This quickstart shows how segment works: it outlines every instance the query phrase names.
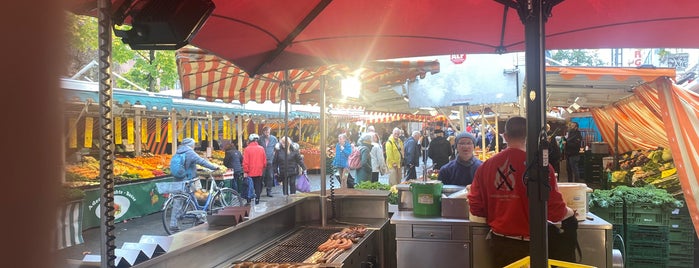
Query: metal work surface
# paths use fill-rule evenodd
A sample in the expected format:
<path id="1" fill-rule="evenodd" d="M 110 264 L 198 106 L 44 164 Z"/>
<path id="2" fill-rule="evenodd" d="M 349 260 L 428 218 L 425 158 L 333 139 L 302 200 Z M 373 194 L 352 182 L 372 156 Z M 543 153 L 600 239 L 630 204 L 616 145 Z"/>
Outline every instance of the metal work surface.
<path id="1" fill-rule="evenodd" d="M 233 262 L 265 257 L 259 253 L 274 255 L 273 251 L 278 252 L 285 251 L 285 254 L 277 254 L 279 258 L 289 258 L 294 257 L 293 261 L 302 261 L 315 252 L 317 246 L 327 240 L 331 234 L 349 226 L 360 225 L 372 230 L 359 243 L 369 240 L 373 243 L 382 243 L 377 239 L 366 239 L 377 230 L 383 232 L 388 223 L 387 191 L 366 191 L 349 189 L 337 191 L 335 196 L 336 216 L 325 215 L 330 226 L 320 226 L 322 216 L 319 210 L 321 201 L 331 202 L 314 193 L 308 193 L 272 199 L 264 204 L 252 207 L 248 218 L 235 226 L 210 226 L 206 223 L 172 235 L 173 241 L 168 253 L 140 263 L 133 267 L 229 267 Z M 358 247 L 352 249 L 339 255 L 337 261 L 355 260 L 353 255 Z M 370 245 L 371 250 L 380 249 L 379 245 Z M 331 267 L 356 267 L 339 264 Z M 316 234 L 305 234 L 305 232 L 319 232 Z M 324 239 L 317 242 L 313 239 Z M 304 259 L 298 260 L 307 254 Z M 323 235 L 325 231 L 330 233 Z"/>
<path id="2" fill-rule="evenodd" d="M 489 267 L 489 260 L 492 253 L 488 247 L 486 239 L 489 228 L 486 224 L 473 222 L 465 219 L 457 219 L 437 217 L 415 217 L 411 211 L 396 211 L 389 222 L 395 225 L 396 232 L 398 267 L 428 267 L 424 265 L 435 267 Z M 612 267 L 612 225 L 592 213 L 588 213 L 586 221 L 579 221 L 578 240 L 582 253 L 582 258 L 579 263 L 602 268 L 607 267 Z"/>

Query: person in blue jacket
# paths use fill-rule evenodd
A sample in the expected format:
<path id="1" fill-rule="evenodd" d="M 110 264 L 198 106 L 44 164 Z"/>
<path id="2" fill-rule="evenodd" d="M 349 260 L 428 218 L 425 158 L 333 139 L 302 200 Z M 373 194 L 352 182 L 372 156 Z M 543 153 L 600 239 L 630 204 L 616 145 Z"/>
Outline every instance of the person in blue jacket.
<path id="1" fill-rule="evenodd" d="M 347 180 L 347 176 L 349 172 L 348 160 L 349 156 L 352 152 L 352 146 L 348 139 L 346 134 L 343 133 L 338 136 L 338 142 L 335 149 L 335 157 L 332 164 L 336 169 L 339 173 L 340 178 L 341 188 L 348 188 Z"/>
<path id="2" fill-rule="evenodd" d="M 194 150 L 195 144 L 194 140 L 191 138 L 185 138 L 182 142 L 181 146 L 178 147 L 176 153 L 185 153 L 185 158 L 186 180 L 192 179 L 197 176 L 197 165 L 203 166 L 214 171 L 219 169 L 219 167 L 211 163 L 207 160 L 198 155 Z"/>
<path id="3" fill-rule="evenodd" d="M 466 186 L 472 183 L 476 170 L 483 162 L 474 156 L 476 140 L 471 134 L 464 132 L 457 135 L 455 139 L 456 152 L 457 156 L 456 158 L 440 168 L 438 178 L 444 185 L 457 185 Z"/>

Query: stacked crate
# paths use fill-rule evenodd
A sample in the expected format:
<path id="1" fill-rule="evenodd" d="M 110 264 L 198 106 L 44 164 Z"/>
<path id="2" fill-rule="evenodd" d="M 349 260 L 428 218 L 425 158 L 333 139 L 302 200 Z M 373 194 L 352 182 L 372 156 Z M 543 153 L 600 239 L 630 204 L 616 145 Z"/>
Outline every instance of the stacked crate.
<path id="1" fill-rule="evenodd" d="M 694 267 L 694 244 L 696 236 L 687 207 L 676 209 L 668 208 L 676 205 L 662 205 L 640 202 L 638 196 L 642 196 L 638 192 L 630 191 L 628 186 L 624 189 L 596 190 L 592 195 L 590 211 L 613 225 L 614 249 L 623 249 L 626 267 L 639 268 L 673 268 Z M 623 247 L 615 236 L 620 234 L 624 242 Z M 649 188 L 647 193 L 653 192 L 658 195 L 655 189 Z M 623 197 L 623 201 L 619 201 L 619 197 Z"/>
<path id="2" fill-rule="evenodd" d="M 579 173 L 584 180 L 588 183 L 601 183 L 607 179 L 604 172 L 603 163 L 603 158 L 610 155 L 607 153 L 595 153 L 591 151 L 586 151 L 585 154 L 581 155 L 581 162 L 579 166 Z"/>
<path id="3" fill-rule="evenodd" d="M 694 243 L 696 235 L 687 207 L 681 207 L 683 208 L 676 209 L 670 214 L 669 223 L 669 234 L 668 239 L 669 245 L 668 268 L 694 267 Z"/>
<path id="4" fill-rule="evenodd" d="M 669 248 L 668 240 L 669 234 L 669 219 L 670 211 L 660 207 L 655 207 L 649 204 L 644 204 L 640 203 L 636 204 L 627 205 L 626 216 L 626 223 L 625 227 L 626 231 L 625 241 L 626 249 L 626 263 L 628 267 L 641 268 L 654 268 L 667 267 L 668 262 Z"/>
<path id="5" fill-rule="evenodd" d="M 622 241 L 625 236 L 624 229 L 624 223 L 623 219 L 624 215 L 623 210 L 623 206 L 612 206 L 603 208 L 601 207 L 591 207 L 590 209 L 592 213 L 610 223 L 613 225 L 613 230 L 612 237 L 614 242 L 613 247 L 615 249 L 622 249 L 623 245 Z"/>

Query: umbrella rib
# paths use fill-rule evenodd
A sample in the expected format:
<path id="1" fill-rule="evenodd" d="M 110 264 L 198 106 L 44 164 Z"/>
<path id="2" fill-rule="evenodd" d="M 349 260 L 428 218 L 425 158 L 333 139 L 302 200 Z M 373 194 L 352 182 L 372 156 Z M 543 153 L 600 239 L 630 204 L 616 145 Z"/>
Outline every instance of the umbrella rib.
<path id="1" fill-rule="evenodd" d="M 487 47 L 496 49 L 497 47 L 489 44 L 471 41 L 466 40 L 462 40 L 450 38 L 433 37 L 423 36 L 401 35 L 353 35 L 351 36 L 341 36 L 325 37 L 308 39 L 299 41 L 295 41 L 294 43 L 301 43 L 319 41 L 326 40 L 341 39 L 364 38 L 405 38 L 426 39 L 437 40 L 450 41 L 460 43 L 465 43 Z"/>
<path id="2" fill-rule="evenodd" d="M 315 18 L 329 5 L 332 0 L 323 0 L 316 5 L 312 11 L 298 24 L 277 47 L 273 52 L 271 52 L 261 64 L 255 68 L 251 75 L 255 75 L 264 66 L 271 62 L 281 54 L 287 47 L 291 45 L 294 40 Z"/>

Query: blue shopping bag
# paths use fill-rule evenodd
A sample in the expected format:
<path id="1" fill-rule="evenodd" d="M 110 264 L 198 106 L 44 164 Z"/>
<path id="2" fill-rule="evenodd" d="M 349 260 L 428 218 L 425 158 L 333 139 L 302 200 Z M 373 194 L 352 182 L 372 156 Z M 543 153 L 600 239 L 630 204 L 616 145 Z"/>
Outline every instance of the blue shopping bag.
<path id="1" fill-rule="evenodd" d="M 306 174 L 300 174 L 296 179 L 296 187 L 298 191 L 303 192 L 310 192 L 310 182 Z"/>

